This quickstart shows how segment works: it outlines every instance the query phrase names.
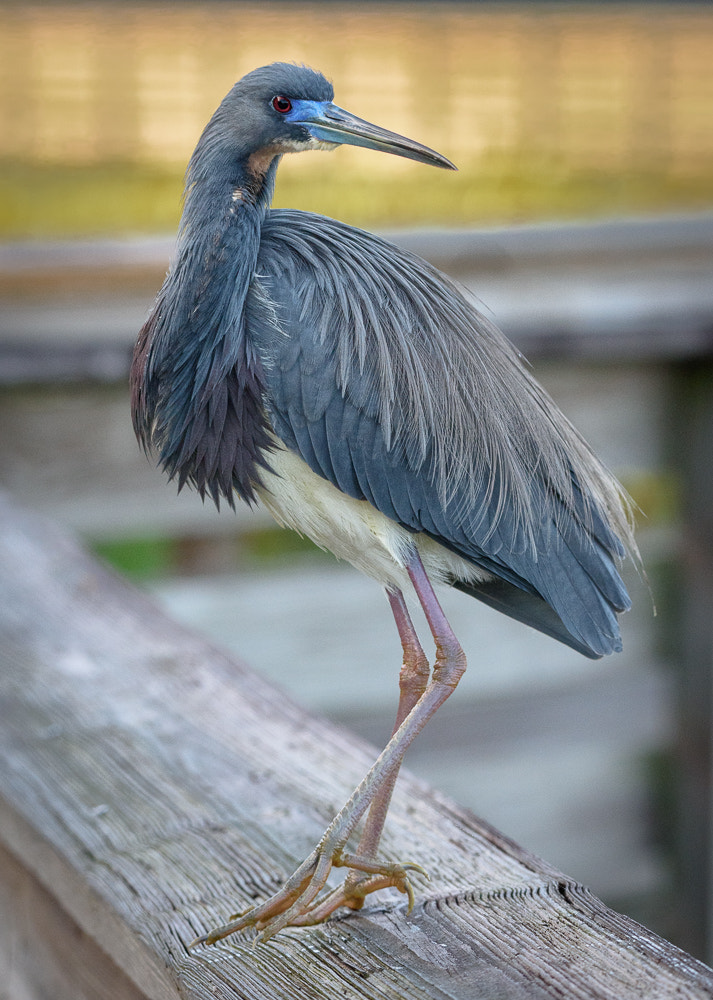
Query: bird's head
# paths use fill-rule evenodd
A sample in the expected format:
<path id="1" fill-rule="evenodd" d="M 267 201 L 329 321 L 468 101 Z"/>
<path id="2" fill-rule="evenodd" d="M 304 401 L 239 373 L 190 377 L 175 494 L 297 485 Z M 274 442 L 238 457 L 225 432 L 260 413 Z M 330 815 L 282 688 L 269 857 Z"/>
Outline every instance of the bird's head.
<path id="1" fill-rule="evenodd" d="M 219 146 L 225 156 L 231 146 L 238 157 L 245 160 L 253 173 L 260 174 L 277 155 L 313 149 L 333 149 L 342 144 L 356 145 L 389 153 L 447 169 L 456 169 L 449 160 L 424 145 L 360 119 L 334 104 L 332 85 L 321 74 L 306 67 L 283 63 L 275 63 L 253 71 L 238 81 L 223 101 L 207 129 L 205 137 L 212 145 Z"/>

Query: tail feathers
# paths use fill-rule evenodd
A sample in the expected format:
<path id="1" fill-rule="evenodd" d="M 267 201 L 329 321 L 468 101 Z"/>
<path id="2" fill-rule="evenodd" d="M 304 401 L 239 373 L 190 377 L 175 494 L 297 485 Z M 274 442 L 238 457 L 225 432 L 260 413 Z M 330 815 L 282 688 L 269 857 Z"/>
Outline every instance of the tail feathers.
<path id="1" fill-rule="evenodd" d="M 561 530 L 561 543 L 559 538 L 554 538 L 549 549 L 559 554 L 559 561 L 563 568 L 569 566 L 569 574 L 591 582 L 604 600 L 617 612 L 630 610 L 631 602 L 615 561 L 616 556 L 621 556 L 621 546 L 616 536 L 611 536 L 616 546 L 604 544 L 598 534 L 583 533 L 575 523 Z"/>
<path id="2" fill-rule="evenodd" d="M 538 562 L 535 573 L 530 577 L 533 588 L 553 609 L 565 627 L 577 641 L 588 646 L 592 653 L 604 655 L 621 649 L 621 639 L 616 612 L 628 605 L 628 597 L 608 554 L 599 552 L 592 545 L 580 544 L 574 552 L 561 537 L 553 540 L 546 554 Z M 605 572 L 608 563 L 612 572 Z"/>
<path id="3" fill-rule="evenodd" d="M 617 633 L 609 644 L 606 640 L 598 643 L 595 649 L 589 642 L 582 641 L 573 635 L 550 605 L 540 595 L 527 592 L 512 584 L 501 579 L 493 579 L 477 584 L 455 579 L 449 582 L 457 589 L 478 599 L 490 607 L 551 637 L 592 659 L 597 659 L 606 654 L 621 649 L 621 644 Z"/>

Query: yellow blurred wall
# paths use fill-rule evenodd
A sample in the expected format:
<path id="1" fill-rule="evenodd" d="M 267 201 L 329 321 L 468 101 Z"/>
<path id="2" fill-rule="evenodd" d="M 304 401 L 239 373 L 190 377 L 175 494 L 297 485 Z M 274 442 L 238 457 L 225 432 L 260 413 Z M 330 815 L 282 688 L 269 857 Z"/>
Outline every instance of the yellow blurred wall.
<path id="1" fill-rule="evenodd" d="M 624 169 L 645 167 L 681 175 L 713 165 L 713 5 L 498 6 L 437 4 L 353 6 L 282 4 L 117 4 L 49 5 L 29 4 L 0 7 L 0 158 L 85 163 L 117 160 L 171 165 L 184 164 L 205 121 L 234 80 L 253 67 L 278 59 L 308 63 L 325 72 L 335 83 L 338 102 L 360 115 L 439 147 L 461 165 L 476 164 L 492 154 L 537 157 L 565 168 Z M 394 157 L 371 157 L 369 171 L 396 173 L 408 167 Z M 344 171 L 361 170 L 358 153 L 342 162 Z"/>

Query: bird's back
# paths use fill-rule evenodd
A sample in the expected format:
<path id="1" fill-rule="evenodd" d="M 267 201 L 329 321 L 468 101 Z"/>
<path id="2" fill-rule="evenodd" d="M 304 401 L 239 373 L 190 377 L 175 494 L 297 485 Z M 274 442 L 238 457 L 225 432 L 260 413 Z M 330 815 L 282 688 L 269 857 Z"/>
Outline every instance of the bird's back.
<path id="1" fill-rule="evenodd" d="M 523 365 L 516 351 L 490 322 L 478 313 L 449 280 L 423 261 L 370 234 L 310 213 L 272 210 L 264 221 L 254 282 L 246 303 L 246 337 L 261 361 L 269 419 L 278 439 L 315 474 L 349 497 L 366 503 L 415 538 L 427 539 L 456 557 L 440 574 L 471 594 L 593 656 L 611 651 L 620 645 L 616 613 L 628 607 L 628 599 L 614 562 L 631 536 L 619 487 Z"/>

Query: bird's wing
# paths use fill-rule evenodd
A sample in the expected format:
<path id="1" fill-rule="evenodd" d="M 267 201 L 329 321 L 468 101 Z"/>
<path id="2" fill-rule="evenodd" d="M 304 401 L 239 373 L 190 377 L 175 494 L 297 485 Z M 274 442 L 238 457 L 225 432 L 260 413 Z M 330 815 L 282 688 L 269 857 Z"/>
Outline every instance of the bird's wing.
<path id="1" fill-rule="evenodd" d="M 435 268 L 374 236 L 310 213 L 272 211 L 265 222 L 253 289 L 247 303 L 247 334 L 262 363 L 270 415 L 277 435 L 315 471 L 352 497 L 363 499 L 411 531 L 422 532 L 496 576 L 496 582 L 480 586 L 454 581 L 482 600 L 594 656 L 620 647 L 616 612 L 630 606 L 613 559 L 624 552 L 616 534 L 628 531 L 616 485 L 529 373 L 507 340 Z"/>

